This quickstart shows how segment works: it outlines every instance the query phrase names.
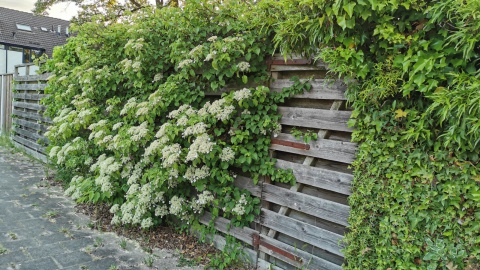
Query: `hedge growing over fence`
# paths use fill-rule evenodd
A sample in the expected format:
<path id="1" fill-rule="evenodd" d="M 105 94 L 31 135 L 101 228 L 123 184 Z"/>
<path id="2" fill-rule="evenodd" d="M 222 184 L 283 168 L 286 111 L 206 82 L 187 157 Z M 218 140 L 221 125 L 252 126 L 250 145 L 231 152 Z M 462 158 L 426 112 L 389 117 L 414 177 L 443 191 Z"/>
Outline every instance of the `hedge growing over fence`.
<path id="1" fill-rule="evenodd" d="M 51 96 L 43 102 L 48 105 L 47 115 L 53 118 L 53 125 L 46 134 L 51 141 L 49 156 L 58 169 L 59 175 L 69 183 L 66 193 L 80 202 L 105 203 L 112 204 L 113 224 L 139 225 L 145 229 L 174 217 L 191 225 L 205 209 L 215 216 L 221 215 L 232 220 L 234 225 L 249 224 L 259 212 L 259 199 L 232 185 L 238 173 L 249 173 L 256 182 L 260 175 L 269 175 L 275 181 L 294 183 L 294 174 L 274 168 L 274 160 L 269 156 L 270 134 L 280 131 L 279 116 L 276 112 L 277 104 L 290 95 L 303 91 L 305 85 L 299 82 L 279 93 L 272 93 L 264 86 L 245 88 L 224 95 L 218 101 L 205 98 L 205 92 L 214 92 L 231 85 L 240 86 L 250 83 L 263 84 L 267 78 L 265 58 L 273 52 L 273 46 L 268 37 L 268 32 L 253 27 L 259 18 L 254 12 L 246 12 L 255 6 L 234 1 L 219 3 L 208 1 L 190 1 L 182 8 L 144 9 L 111 24 L 93 22 L 84 24 L 74 29 L 77 33 L 64 47 L 55 49 L 53 58 L 46 63 L 45 70 L 53 73 L 46 91 Z"/>
<path id="2" fill-rule="evenodd" d="M 420 1 L 415 0 L 395 1 L 372 0 L 366 1 L 286 1 L 268 6 L 280 21 L 275 27 L 275 45 L 285 52 L 296 51 L 311 52 L 329 64 L 335 74 L 351 81 L 348 97 L 354 109 L 352 123 L 356 129 L 352 138 L 361 145 L 354 165 L 355 175 L 352 195 L 349 202 L 351 207 L 350 230 L 346 237 L 346 269 L 478 269 L 480 257 L 480 87 L 479 57 L 480 49 L 480 2 L 472 0 Z"/>

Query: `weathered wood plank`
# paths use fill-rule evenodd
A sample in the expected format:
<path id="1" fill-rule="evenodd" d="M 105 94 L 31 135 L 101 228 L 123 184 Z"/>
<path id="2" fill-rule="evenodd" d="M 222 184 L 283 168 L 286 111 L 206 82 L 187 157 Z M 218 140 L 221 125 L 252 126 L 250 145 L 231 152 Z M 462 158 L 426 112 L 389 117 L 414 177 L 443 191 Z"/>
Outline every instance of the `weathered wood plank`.
<path id="1" fill-rule="evenodd" d="M 263 190 L 262 199 L 271 202 L 278 204 L 282 206 L 286 206 L 292 209 L 323 219 L 330 221 L 337 224 L 348 226 L 348 218 L 350 207 L 345 205 L 323 199 L 300 193 L 291 191 L 286 189 L 265 183 L 263 185 Z"/>
<path id="2" fill-rule="evenodd" d="M 14 87 L 15 90 L 24 90 L 39 91 L 43 91 L 47 85 L 47 84 L 42 83 L 39 83 L 35 84 L 15 84 Z"/>
<path id="3" fill-rule="evenodd" d="M 316 167 L 308 166 L 287 161 L 278 159 L 276 163 L 276 167 L 284 169 L 292 169 L 297 181 L 297 182 L 308 185 L 336 192 L 347 195 L 351 195 L 351 183 L 353 180 L 353 175 L 347 173 L 330 170 Z"/>
<path id="4" fill-rule="evenodd" d="M 315 128 L 329 130 L 333 130 L 350 132 L 353 130 L 347 126 L 347 122 L 351 116 L 351 112 L 347 111 L 336 111 L 320 109 L 301 108 L 285 107 L 279 107 L 278 112 L 282 115 L 281 124 L 311 128 Z"/>
<path id="5" fill-rule="evenodd" d="M 25 152 L 35 158 L 45 163 L 47 163 L 47 159 L 46 155 L 42 154 L 24 146 L 24 145 L 17 143 L 19 142 L 13 141 L 13 143 L 16 148 L 21 150 Z"/>
<path id="6" fill-rule="evenodd" d="M 328 65 L 322 62 L 317 62 L 316 64 L 312 65 L 272 65 L 270 66 L 270 70 L 271 72 L 290 71 L 323 71 L 328 69 Z"/>
<path id="7" fill-rule="evenodd" d="M 345 84 L 339 81 L 332 83 L 328 80 L 321 79 L 309 80 L 312 87 L 310 91 L 305 91 L 304 93 L 293 96 L 293 98 L 314 99 L 337 100 L 346 100 L 345 94 L 346 86 Z M 279 79 L 270 83 L 270 89 L 273 91 L 278 92 L 285 88 L 292 86 L 293 84 L 292 80 L 283 79 Z M 306 80 L 300 80 L 303 81 L 308 81 Z"/>
<path id="8" fill-rule="evenodd" d="M 13 121 L 14 123 L 18 125 L 23 126 L 37 130 L 44 131 L 45 133 L 48 129 L 48 127 L 44 125 L 28 121 L 21 119 L 16 119 L 16 117 Z"/>
<path id="9" fill-rule="evenodd" d="M 45 97 L 49 96 L 47 95 L 41 94 L 37 94 L 19 93 L 15 93 L 14 96 L 15 99 L 20 99 L 33 100 L 38 101 Z"/>
<path id="10" fill-rule="evenodd" d="M 35 142 L 29 140 L 18 136 L 13 134 L 12 139 L 20 144 L 37 151 L 43 154 L 45 154 L 45 147 L 44 147 L 40 145 Z"/>
<path id="11" fill-rule="evenodd" d="M 48 142 L 48 139 L 45 137 L 37 133 L 31 132 L 31 131 L 19 128 L 16 128 L 14 132 L 17 134 L 30 138 L 31 140 L 36 142 L 36 141 L 40 140 L 44 142 Z"/>
<path id="12" fill-rule="evenodd" d="M 222 217 L 217 217 L 214 222 L 214 225 L 217 230 L 223 233 L 233 236 L 237 239 L 253 247 L 253 235 L 257 234 L 257 232 L 251 228 L 245 227 L 241 228 L 230 225 L 230 221 Z M 207 212 L 202 215 L 199 220 L 202 224 L 207 225 L 211 222 L 212 218 L 211 213 Z"/>
<path id="13" fill-rule="evenodd" d="M 47 118 L 48 117 L 43 117 L 40 115 L 36 113 L 20 111 L 21 110 L 15 110 L 14 108 L 13 113 L 14 115 L 30 119 L 44 122 L 48 123 L 52 123 L 51 119 Z"/>
<path id="14" fill-rule="evenodd" d="M 323 139 L 318 140 L 309 142 L 309 150 L 277 144 L 271 144 L 270 149 L 298 154 L 308 156 L 330 160 L 350 164 L 354 160 L 357 148 L 357 145 L 354 143 Z M 304 144 L 304 141 L 297 139 L 293 136 L 289 134 L 281 133 L 276 139 L 288 142 L 299 143 Z"/>
<path id="15" fill-rule="evenodd" d="M 19 82 L 36 81 L 46 81 L 47 79 L 51 74 L 50 73 L 46 73 L 44 74 L 37 75 L 19 76 L 14 76 L 14 81 Z"/>
<path id="16" fill-rule="evenodd" d="M 34 103 L 20 102 L 13 102 L 13 105 L 14 107 L 23 108 L 35 110 L 43 111 L 47 108 L 45 106 L 38 104 Z"/>
<path id="17" fill-rule="evenodd" d="M 331 232 L 286 216 L 281 215 L 266 209 L 262 209 L 261 217 L 261 224 L 263 225 L 307 243 L 342 257 L 344 256 L 340 250 L 340 249 L 344 248 L 338 244 L 343 238 L 343 236 Z"/>
<path id="18" fill-rule="evenodd" d="M 257 261 L 257 270 L 284 270 L 283 268 L 277 267 L 277 266 L 266 261 L 260 258 L 258 258 Z"/>
<path id="19" fill-rule="evenodd" d="M 325 270 L 342 270 L 341 266 L 338 265 L 316 256 L 290 245 L 284 243 L 273 238 L 261 235 L 260 237 L 261 241 L 268 244 L 289 252 L 302 259 L 302 267 L 306 267 L 306 269 Z M 290 260 L 284 256 L 269 250 L 260 246 L 260 250 L 266 253 L 271 256 L 291 264 L 295 264 L 295 262 Z"/>
<path id="20" fill-rule="evenodd" d="M 259 185 L 255 185 L 253 182 L 253 179 L 247 177 L 241 176 L 237 176 L 237 177 L 234 182 L 234 185 L 239 188 L 245 189 L 252 193 L 253 196 L 260 197 L 261 195 L 261 188 Z"/>

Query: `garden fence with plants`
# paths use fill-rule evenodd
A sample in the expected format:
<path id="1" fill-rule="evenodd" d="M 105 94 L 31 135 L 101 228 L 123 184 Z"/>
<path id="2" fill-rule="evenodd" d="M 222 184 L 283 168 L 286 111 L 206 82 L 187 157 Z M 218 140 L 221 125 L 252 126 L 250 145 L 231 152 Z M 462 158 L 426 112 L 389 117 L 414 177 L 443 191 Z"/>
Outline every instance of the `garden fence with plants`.
<path id="1" fill-rule="evenodd" d="M 350 187 L 353 176 L 348 166 L 354 160 L 356 145 L 351 142 L 351 129 L 346 125 L 351 113 L 345 103 L 345 85 L 325 79 L 326 73 L 326 66 L 298 57 L 286 61 L 281 57 L 273 57 L 268 63 L 272 77 L 270 87 L 272 91 L 278 91 L 293 84 L 289 79 L 293 76 L 311 80 L 312 90 L 303 94 L 295 96 L 279 108 L 282 115 L 282 133 L 272 140 L 271 153 L 277 160 L 277 168 L 292 169 L 297 180 L 297 184 L 293 186 L 277 183 L 264 179 L 256 186 L 249 177 L 238 176 L 235 183 L 238 187 L 245 188 L 262 200 L 261 214 L 250 227 L 239 228 L 229 225 L 229 220 L 220 217 L 215 220 L 215 227 L 221 234 L 214 235 L 212 240 L 219 249 L 224 249 L 227 234 L 246 244 L 244 250 L 247 259 L 259 269 L 340 269 L 344 259 L 341 242 L 346 229 L 349 210 L 347 199 L 350 194 Z M 50 121 L 41 115 L 46 108 L 39 104 L 49 74 L 29 75 L 27 64 L 25 76 L 15 76 L 15 89 L 13 111 L 15 128 L 12 133 L 13 141 L 35 157 L 45 160 L 45 146 L 46 140 L 43 135 Z M 317 134 L 318 138 L 307 143 L 301 138 L 294 136 L 299 130 L 304 134 Z M 201 219 L 202 223 L 209 224 L 212 216 L 207 212 Z M 213 99 L 220 94 L 211 94 Z"/>
<path id="2" fill-rule="evenodd" d="M 33 74 L 30 69 L 34 64 L 17 65 L 15 68 L 14 80 L 13 107 L 12 113 L 13 117 L 12 122 L 14 127 L 11 132 L 12 139 L 15 145 L 34 157 L 46 162 L 46 146 L 47 140 L 43 135 L 51 121 L 43 116 L 44 106 L 40 104 L 40 100 L 44 97 L 44 91 L 49 74 L 40 74 L 42 75 Z"/>
<path id="3" fill-rule="evenodd" d="M 344 260 L 341 241 L 346 230 L 349 208 L 347 200 L 350 193 L 350 187 L 353 176 L 348 166 L 354 160 L 356 145 L 351 142 L 351 129 L 346 125 L 351 113 L 346 106 L 344 93 L 346 86 L 339 82 L 332 82 L 325 79 L 326 67 L 321 64 L 312 65 L 310 60 L 300 58 L 285 60 L 281 57 L 274 57 L 269 63 L 272 79 L 270 87 L 274 92 L 293 84 L 289 79 L 294 75 L 304 79 L 311 78 L 312 91 L 295 96 L 279 108 L 282 115 L 282 133 L 272 140 L 271 153 L 277 160 L 277 168 L 292 169 L 296 177 L 297 184 L 293 186 L 272 182 L 266 179 L 257 185 L 253 185 L 253 180 L 246 177 L 237 176 L 236 185 L 247 189 L 262 200 L 261 214 L 250 228 L 237 228 L 228 226 L 229 221 L 219 217 L 215 222 L 217 230 L 233 236 L 246 244 L 245 253 L 250 261 L 260 269 L 340 269 Z M 294 136 L 295 131 L 316 132 L 319 138 L 306 143 Z M 217 235 L 213 239 L 220 249 L 226 244 L 224 236 Z M 210 220 L 208 212 L 201 220 L 204 224 L 208 224 Z"/>

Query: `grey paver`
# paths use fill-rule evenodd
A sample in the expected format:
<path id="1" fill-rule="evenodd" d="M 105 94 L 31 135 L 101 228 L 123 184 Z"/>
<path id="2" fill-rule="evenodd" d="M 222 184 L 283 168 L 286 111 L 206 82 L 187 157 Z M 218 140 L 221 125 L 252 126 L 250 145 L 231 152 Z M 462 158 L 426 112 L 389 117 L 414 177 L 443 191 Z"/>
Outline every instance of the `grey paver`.
<path id="1" fill-rule="evenodd" d="M 203 269 L 203 267 L 177 267 L 178 258 L 173 251 L 155 249 L 152 255 L 142 250 L 136 242 L 128 240 L 127 250 L 123 250 L 119 244 L 123 238 L 111 233 L 103 233 L 89 229 L 86 225 L 91 222 L 87 216 L 75 212 L 73 201 L 63 196 L 63 191 L 58 187 L 52 186 L 43 179 L 45 171 L 41 164 L 31 160 L 19 153 L 12 153 L 0 146 L 0 245 L 4 248 L 9 249 L 7 253 L 0 254 L 0 269 L 33 269 L 37 270 L 74 269 L 105 270 L 115 265 L 119 269 Z M 144 260 L 148 256 L 155 256 L 153 267 L 146 267 Z M 102 245 L 95 247 L 95 241 L 98 237 L 102 238 Z M 12 239 L 11 233 L 15 233 L 16 239 Z M 53 217 L 47 213 L 56 213 Z"/>

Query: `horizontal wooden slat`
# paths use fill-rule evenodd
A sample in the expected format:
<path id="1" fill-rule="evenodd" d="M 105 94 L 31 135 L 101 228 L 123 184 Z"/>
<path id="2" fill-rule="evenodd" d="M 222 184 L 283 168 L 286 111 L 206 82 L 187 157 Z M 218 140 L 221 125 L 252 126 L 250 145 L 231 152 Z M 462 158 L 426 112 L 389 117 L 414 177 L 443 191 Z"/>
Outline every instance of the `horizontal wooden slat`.
<path id="1" fill-rule="evenodd" d="M 348 226 L 349 206 L 304 194 L 298 192 L 294 192 L 280 187 L 265 183 L 263 185 L 263 190 L 262 199 L 278 204 L 282 206 L 286 206 L 292 209 L 341 225 Z"/>
<path id="2" fill-rule="evenodd" d="M 17 143 L 19 142 L 13 141 L 14 146 L 17 148 L 22 149 L 28 154 L 33 157 L 38 159 L 45 163 L 47 163 L 47 159 L 46 155 L 38 152 L 29 148 L 24 146 L 24 145 Z"/>
<path id="3" fill-rule="evenodd" d="M 23 108 L 35 110 L 44 110 L 47 108 L 44 106 L 36 103 L 18 102 L 13 102 L 13 105 L 14 107 Z"/>
<path id="4" fill-rule="evenodd" d="M 12 120 L 14 121 L 13 122 L 18 125 L 23 126 L 37 130 L 46 132 L 48 129 L 48 127 L 44 125 L 28 121 L 22 119 L 18 119 L 16 118 Z"/>
<path id="5" fill-rule="evenodd" d="M 270 149 L 314 157 L 335 161 L 350 164 L 354 160 L 357 147 L 355 143 L 346 142 L 324 139 L 318 139 L 320 140 L 310 141 L 306 146 L 310 146 L 303 149 L 296 147 L 291 147 L 286 145 L 276 144 L 271 144 Z M 284 141 L 295 143 L 305 143 L 301 140 L 297 140 L 293 135 L 283 133 L 278 135 L 277 139 Z"/>
<path id="6" fill-rule="evenodd" d="M 21 76 L 14 76 L 14 81 L 20 82 L 33 81 L 46 81 L 46 79 L 52 74 L 48 73 L 44 73 L 46 74 L 35 75 Z"/>
<path id="7" fill-rule="evenodd" d="M 277 231 L 283 233 L 301 241 L 308 243 L 321 249 L 325 250 L 342 257 L 344 256 L 339 249 L 344 248 L 339 245 L 339 243 L 343 238 L 343 236 L 334 233 L 283 215 L 280 215 L 272 211 L 266 209 L 262 209 L 261 218 L 261 224 Z"/>
<path id="8" fill-rule="evenodd" d="M 301 94 L 293 96 L 293 98 L 313 99 L 336 100 L 346 100 L 345 94 L 346 86 L 345 84 L 339 81 L 335 81 L 335 83 L 331 83 L 329 80 L 319 79 L 314 80 L 309 81 L 312 87 L 310 91 L 306 91 Z M 293 84 L 292 80 L 282 79 L 278 79 L 270 83 L 270 89 L 273 91 L 278 92 L 285 88 L 292 86 Z M 305 79 L 301 81 L 306 81 Z"/>
<path id="9" fill-rule="evenodd" d="M 20 93 L 15 93 L 14 96 L 15 99 L 20 99 L 33 100 L 37 101 L 49 95 L 40 94 L 36 94 Z"/>
<path id="10" fill-rule="evenodd" d="M 347 195 L 351 195 L 351 183 L 353 179 L 353 175 L 351 174 L 336 171 L 299 164 L 283 160 L 277 159 L 276 166 L 283 169 L 292 169 L 298 183 L 300 183 L 336 192 Z"/>
<path id="11" fill-rule="evenodd" d="M 41 135 L 37 133 L 31 132 L 31 131 L 19 128 L 17 128 L 13 131 L 17 134 L 27 137 L 33 141 L 35 141 L 35 142 L 39 140 L 46 142 L 48 142 L 48 139 Z"/>
<path id="12" fill-rule="evenodd" d="M 38 83 L 36 84 L 15 84 L 14 87 L 15 90 L 34 90 L 39 91 L 44 90 L 47 85 L 47 84 Z"/>
<path id="13" fill-rule="evenodd" d="M 350 132 L 353 130 L 347 126 L 347 122 L 351 115 L 351 111 L 341 111 L 318 109 L 305 108 L 283 107 L 279 107 L 278 111 L 282 116 L 281 120 L 281 124 L 304 127 L 311 128 L 341 131 Z"/>
<path id="14" fill-rule="evenodd" d="M 338 265 L 304 251 L 299 249 L 296 247 L 292 246 L 267 236 L 261 235 L 260 237 L 261 241 L 269 244 L 289 252 L 301 258 L 303 263 L 304 269 L 327 270 L 342 270 L 341 266 Z M 288 260 L 287 261 L 285 257 L 273 252 L 269 252 L 269 250 L 261 247 L 260 245 L 260 250 L 265 253 L 276 258 L 289 263 L 295 263 Z"/>
<path id="15" fill-rule="evenodd" d="M 270 67 L 270 71 L 274 72 L 285 71 L 314 71 L 327 70 L 327 65 L 321 62 L 314 65 L 271 65 Z"/>
<path id="16" fill-rule="evenodd" d="M 15 110 L 14 108 L 13 113 L 14 115 L 30 119 L 44 122 L 48 123 L 52 123 L 52 122 L 49 118 L 45 117 L 43 117 L 40 115 L 36 113 L 20 111 L 21 110 Z"/>
<path id="17" fill-rule="evenodd" d="M 253 245 L 253 235 L 258 233 L 256 231 L 250 228 L 246 227 L 241 228 L 230 225 L 230 221 L 226 219 L 221 217 L 217 217 L 214 222 L 215 229 L 223 233 L 234 236 L 234 237 L 251 246 Z M 199 221 L 203 224 L 208 225 L 212 219 L 211 213 L 207 212 L 202 216 L 201 216 Z"/>
<path id="18" fill-rule="evenodd" d="M 251 192 L 253 196 L 260 197 L 261 195 L 261 187 L 258 185 L 254 185 L 252 180 L 253 179 L 242 176 L 237 176 L 237 177 L 234 182 L 234 185 L 239 188 L 245 189 Z"/>
<path id="19" fill-rule="evenodd" d="M 26 146 L 43 154 L 45 154 L 45 147 L 42 146 L 38 144 L 37 143 L 24 138 L 22 138 L 16 135 L 12 136 L 12 139 L 22 145 Z"/>

